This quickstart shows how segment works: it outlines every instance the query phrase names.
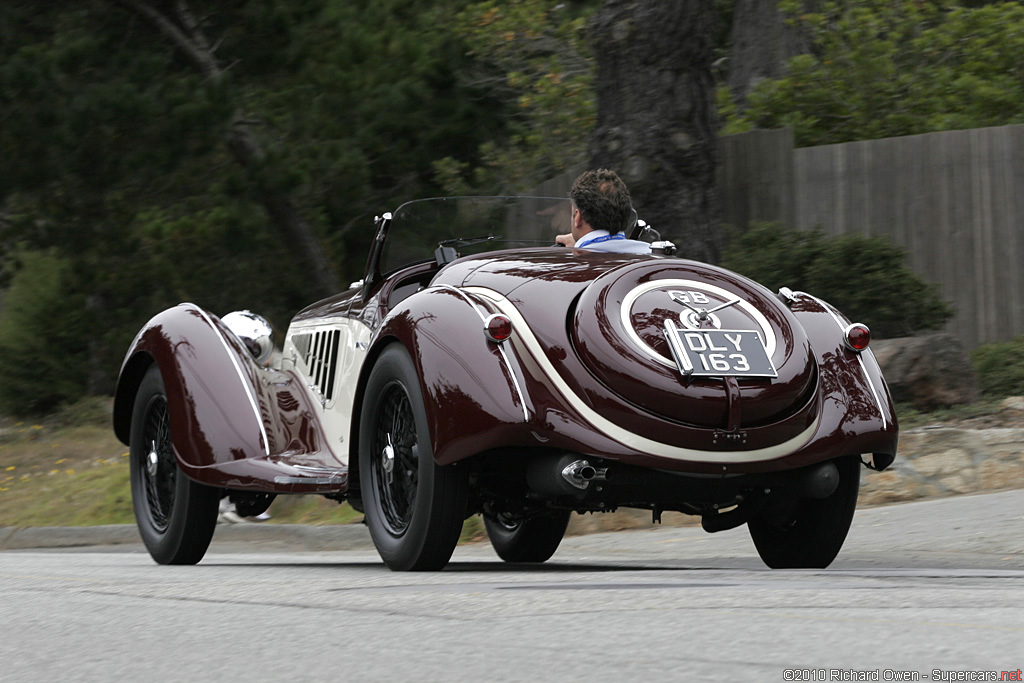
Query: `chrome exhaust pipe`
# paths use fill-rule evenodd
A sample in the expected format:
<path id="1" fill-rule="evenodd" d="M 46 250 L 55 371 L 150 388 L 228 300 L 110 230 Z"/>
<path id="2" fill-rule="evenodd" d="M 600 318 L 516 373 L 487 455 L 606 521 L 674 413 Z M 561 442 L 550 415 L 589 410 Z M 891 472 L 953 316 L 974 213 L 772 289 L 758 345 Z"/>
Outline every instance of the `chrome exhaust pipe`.
<path id="1" fill-rule="evenodd" d="M 603 481 L 607 480 L 607 468 L 597 468 L 593 466 L 586 460 L 581 459 L 572 462 L 565 466 L 561 471 L 561 475 L 568 483 L 576 488 L 583 490 L 587 489 L 591 481 Z"/>
<path id="2" fill-rule="evenodd" d="M 548 455 L 534 458 L 527 467 L 527 483 L 532 491 L 543 496 L 570 496 L 581 499 L 592 489 L 591 482 L 603 482 L 609 479 L 608 468 L 595 466 L 577 454 L 567 453 L 559 455 Z"/>

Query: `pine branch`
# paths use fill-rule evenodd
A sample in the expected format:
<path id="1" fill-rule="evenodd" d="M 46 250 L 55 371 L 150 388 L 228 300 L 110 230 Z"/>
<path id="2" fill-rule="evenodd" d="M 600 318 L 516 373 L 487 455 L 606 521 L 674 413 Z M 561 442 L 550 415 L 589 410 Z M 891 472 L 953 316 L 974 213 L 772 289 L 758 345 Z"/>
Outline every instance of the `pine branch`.
<path id="1" fill-rule="evenodd" d="M 221 77 L 222 71 L 213 53 L 209 50 L 207 42 L 199 30 L 194 18 L 183 1 L 178 3 L 178 14 L 186 24 L 189 34 L 150 4 L 139 0 L 114 0 L 119 4 L 131 10 L 149 22 L 156 30 L 164 35 L 186 55 L 206 78 L 217 80 Z"/>

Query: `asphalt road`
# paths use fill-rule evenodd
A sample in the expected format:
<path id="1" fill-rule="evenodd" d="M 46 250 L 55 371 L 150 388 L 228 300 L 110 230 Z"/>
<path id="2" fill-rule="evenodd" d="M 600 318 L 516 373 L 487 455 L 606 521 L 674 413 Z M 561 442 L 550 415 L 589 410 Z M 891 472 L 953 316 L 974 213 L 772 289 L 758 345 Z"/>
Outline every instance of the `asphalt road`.
<path id="1" fill-rule="evenodd" d="M 569 538 L 551 561 L 541 567 L 503 566 L 485 544 L 459 547 L 447 571 L 431 574 L 398 574 L 384 569 L 372 549 L 285 552 L 285 544 L 232 540 L 220 533 L 204 562 L 194 567 L 157 567 L 135 544 L 106 549 L 5 551 L 0 554 L 0 680 L 5 681 L 517 681 L 602 681 L 981 680 L 1024 668 L 1024 490 L 860 510 L 843 552 L 830 569 L 773 571 L 763 568 L 743 528 L 710 536 L 697 528 L 666 528 Z"/>

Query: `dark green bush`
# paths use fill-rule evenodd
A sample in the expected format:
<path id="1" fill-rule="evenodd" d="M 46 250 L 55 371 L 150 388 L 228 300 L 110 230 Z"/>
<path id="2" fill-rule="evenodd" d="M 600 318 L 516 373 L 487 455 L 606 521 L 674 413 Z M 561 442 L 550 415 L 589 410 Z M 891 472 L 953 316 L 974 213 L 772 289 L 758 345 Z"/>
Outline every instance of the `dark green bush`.
<path id="1" fill-rule="evenodd" d="M 786 230 L 776 223 L 755 225 L 742 235 L 734 235 L 723 255 L 721 265 L 749 277 L 774 290 L 783 286 L 810 293 L 831 303 L 853 321 L 863 322 L 870 327 L 875 338 L 887 338 L 912 335 L 920 331 L 940 328 L 952 315 L 954 310 L 939 295 L 937 286 L 927 282 L 904 265 L 905 252 L 885 238 L 850 235 L 828 237 L 819 231 L 802 231 Z"/>
<path id="2" fill-rule="evenodd" d="M 1024 334 L 1009 341 L 988 344 L 977 347 L 970 354 L 979 382 L 983 394 L 990 397 L 999 397 L 1024 395 Z"/>
<path id="3" fill-rule="evenodd" d="M 104 396 L 86 396 L 74 402 L 63 404 L 52 414 L 48 416 L 47 425 L 65 428 L 90 426 L 109 427 L 111 423 L 113 404 L 111 398 Z"/>
<path id="4" fill-rule="evenodd" d="M 0 412 L 11 415 L 44 414 L 63 403 L 77 401 L 85 392 L 88 335 L 83 331 L 84 297 L 68 290 L 65 284 L 67 266 L 64 261 L 47 252 L 26 252 L 19 255 L 21 266 L 14 276 L 0 312 Z"/>

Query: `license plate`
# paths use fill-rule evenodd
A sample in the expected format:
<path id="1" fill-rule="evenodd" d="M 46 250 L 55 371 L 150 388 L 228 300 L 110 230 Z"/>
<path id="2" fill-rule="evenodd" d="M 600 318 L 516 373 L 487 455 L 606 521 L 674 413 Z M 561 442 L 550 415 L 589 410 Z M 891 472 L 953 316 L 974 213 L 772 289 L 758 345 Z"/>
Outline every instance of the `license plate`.
<path id="1" fill-rule="evenodd" d="M 665 335 L 679 371 L 686 377 L 723 377 L 727 376 L 765 378 L 777 378 L 777 372 L 767 354 L 759 333 L 751 330 L 683 329 L 676 326 L 672 320 L 666 320 L 665 325 Z"/>

